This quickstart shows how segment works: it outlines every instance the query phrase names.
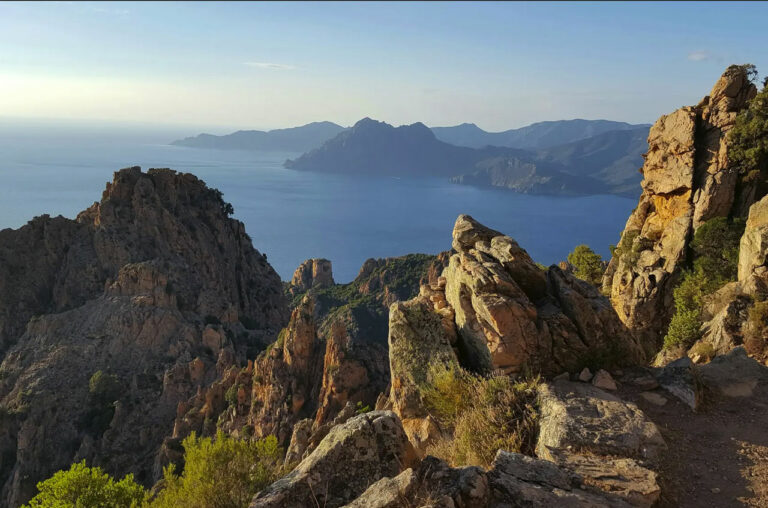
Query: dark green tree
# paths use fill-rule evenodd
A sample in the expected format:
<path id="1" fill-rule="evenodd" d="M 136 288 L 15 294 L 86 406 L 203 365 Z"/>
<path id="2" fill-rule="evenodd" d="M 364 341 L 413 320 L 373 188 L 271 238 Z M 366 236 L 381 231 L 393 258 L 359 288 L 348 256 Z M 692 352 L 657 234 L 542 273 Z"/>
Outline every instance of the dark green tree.
<path id="1" fill-rule="evenodd" d="M 590 248 L 583 244 L 576 247 L 567 257 L 567 261 L 574 266 L 576 278 L 577 277 L 596 286 L 600 286 L 604 270 L 601 256 L 597 254 Z"/>

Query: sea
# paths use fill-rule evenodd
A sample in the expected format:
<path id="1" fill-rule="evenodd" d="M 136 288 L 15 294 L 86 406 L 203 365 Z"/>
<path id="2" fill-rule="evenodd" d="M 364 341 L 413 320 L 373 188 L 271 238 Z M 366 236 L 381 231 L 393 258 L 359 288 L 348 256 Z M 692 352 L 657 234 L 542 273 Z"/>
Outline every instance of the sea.
<path id="1" fill-rule="evenodd" d="M 610 244 L 616 243 L 636 200 L 610 195 L 563 197 L 525 195 L 498 189 L 483 189 L 451 183 L 442 178 L 397 178 L 303 172 L 283 168 L 284 160 L 301 155 L 293 153 L 197 149 L 169 145 L 171 141 L 201 132 L 192 128 L 94 122 L 0 119 L 0 228 L 18 228 L 34 217 L 44 214 L 73 217 L 99 199 L 113 172 L 124 167 L 167 168 L 193 173 L 212 187 L 218 188 L 235 209 L 234 217 L 242 221 L 256 248 L 264 254 L 283 280 L 289 280 L 297 266 L 305 259 L 316 257 L 331 259 L 336 282 L 351 282 L 366 259 L 398 256 L 410 253 L 436 253 L 450 249 L 452 227 L 458 214 L 469 214 L 482 223 L 514 238 L 536 261 L 547 265 L 559 262 L 578 244 L 586 244 L 607 258 Z"/>

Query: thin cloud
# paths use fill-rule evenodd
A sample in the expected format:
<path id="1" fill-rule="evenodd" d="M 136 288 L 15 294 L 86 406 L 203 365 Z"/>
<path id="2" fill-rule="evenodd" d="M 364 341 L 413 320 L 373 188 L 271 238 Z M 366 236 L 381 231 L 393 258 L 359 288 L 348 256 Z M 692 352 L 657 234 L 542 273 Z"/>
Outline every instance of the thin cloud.
<path id="1" fill-rule="evenodd" d="M 695 51 L 687 54 L 687 59 L 691 61 L 704 61 L 712 59 L 713 55 L 706 51 Z"/>
<path id="2" fill-rule="evenodd" d="M 266 69 L 285 70 L 293 70 L 297 68 L 292 65 L 275 63 L 263 62 L 244 62 L 244 65 L 251 67 Z"/>
<path id="3" fill-rule="evenodd" d="M 115 9 L 99 7 L 95 7 L 97 8 L 93 8 L 93 11 L 101 14 L 105 14 L 121 16 L 126 16 L 131 12 L 127 9 Z"/>

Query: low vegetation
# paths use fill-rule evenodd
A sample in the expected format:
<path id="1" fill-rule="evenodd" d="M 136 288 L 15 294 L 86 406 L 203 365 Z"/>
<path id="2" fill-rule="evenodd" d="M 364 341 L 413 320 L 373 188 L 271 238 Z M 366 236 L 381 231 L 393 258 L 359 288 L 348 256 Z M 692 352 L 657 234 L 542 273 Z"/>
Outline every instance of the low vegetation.
<path id="1" fill-rule="evenodd" d="M 729 132 L 729 161 L 740 168 L 740 173 L 744 174 L 765 169 L 768 164 L 768 85 L 768 79 L 766 79 L 762 90 L 751 100 L 748 108 L 738 115 L 735 124 Z M 746 65 L 749 77 L 754 80 L 758 74 L 754 65 Z"/>
<path id="2" fill-rule="evenodd" d="M 126 508 L 137 507 L 147 502 L 148 495 L 145 489 L 139 484 L 135 482 L 131 473 L 117 482 L 98 467 L 87 467 L 85 461 L 71 465 L 69 470 L 56 472 L 52 477 L 37 484 L 38 494 L 21 508 L 63 508 L 67 507 L 98 508 Z"/>
<path id="3" fill-rule="evenodd" d="M 727 283 L 736 279 L 738 264 L 738 246 L 745 227 L 744 221 L 740 219 L 729 220 L 723 217 L 718 217 L 704 223 L 696 231 L 691 246 L 693 262 L 691 268 L 683 272 L 681 279 L 673 293 L 675 308 L 664 342 L 664 348 L 682 347 L 689 348 L 700 336 L 700 328 L 702 324 L 701 314 L 706 297 L 719 289 Z"/>
<path id="4" fill-rule="evenodd" d="M 279 478 L 283 473 L 282 463 L 283 453 L 274 435 L 261 440 L 253 441 L 235 439 L 219 431 L 214 438 L 206 437 L 198 437 L 193 433 L 183 441 L 184 451 L 184 469 L 181 475 L 177 474 L 172 464 L 164 468 L 163 488 L 149 506 L 153 508 L 169 508 L 182 506 L 190 508 L 241 508 L 248 505 L 252 497 L 259 491 Z"/>
<path id="5" fill-rule="evenodd" d="M 441 364 L 435 364 L 429 368 L 427 383 L 422 387 L 423 400 L 427 408 L 448 436 L 431 445 L 426 452 L 443 459 L 455 466 L 470 465 L 489 466 L 499 449 L 533 455 L 537 428 L 536 389 L 538 378 L 517 382 L 506 376 L 484 377 L 472 374 L 458 367 L 446 367 Z"/>
<path id="6" fill-rule="evenodd" d="M 24 508 L 139 508 L 240 508 L 245 507 L 256 493 L 288 472 L 283 468 L 283 452 L 274 436 L 255 441 L 235 439 L 219 431 L 214 438 L 197 436 L 193 433 L 183 441 L 184 453 L 184 471 L 178 474 L 173 463 L 166 467 L 157 494 L 151 499 L 148 491 L 134 480 L 131 474 L 117 482 L 98 467 L 87 467 L 85 461 L 73 464 L 69 470 L 56 472 L 51 478 L 37 484 L 39 493 Z"/>

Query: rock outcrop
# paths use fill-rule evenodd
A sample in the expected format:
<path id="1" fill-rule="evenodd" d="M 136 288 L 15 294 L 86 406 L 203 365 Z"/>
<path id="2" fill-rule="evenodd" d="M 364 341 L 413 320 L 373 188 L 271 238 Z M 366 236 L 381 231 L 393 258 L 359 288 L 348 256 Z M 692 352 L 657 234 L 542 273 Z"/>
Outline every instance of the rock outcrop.
<path id="1" fill-rule="evenodd" d="M 454 313 L 459 339 L 458 347 L 466 362 L 478 370 L 499 369 L 505 373 L 516 374 L 526 369 L 551 374 L 580 369 L 589 357 L 602 356 L 605 362 L 623 363 L 641 362 L 644 358 L 643 352 L 635 339 L 618 319 L 609 302 L 596 288 L 553 266 L 545 271 L 539 268 L 525 251 L 511 238 L 481 225 L 469 216 L 461 215 L 456 222 L 453 234 L 454 253 L 442 275 L 445 280 L 444 298 Z"/>
<path id="2" fill-rule="evenodd" d="M 326 288 L 334 285 L 331 260 L 318 258 L 313 258 L 305 261 L 298 267 L 294 273 L 289 286 L 289 294 L 294 295 L 305 292 L 312 288 Z"/>
<path id="3" fill-rule="evenodd" d="M 422 461 L 417 468 L 407 469 L 395 478 L 384 478 L 373 484 L 357 499 L 345 507 L 349 508 L 408 508 L 412 506 L 467 507 L 519 507 L 542 506 L 593 507 L 626 507 L 631 506 L 619 497 L 584 485 L 581 477 L 550 462 L 500 450 L 488 471 L 472 466 L 452 469 L 442 460 L 429 456 Z"/>
<path id="4" fill-rule="evenodd" d="M 290 449 L 289 463 L 306 456 L 335 424 L 341 424 L 358 410 L 373 407 L 380 394 L 386 391 L 390 381 L 387 341 L 387 322 L 385 312 L 392 301 L 410 298 L 418 292 L 420 281 L 433 276 L 441 262 L 433 256 L 411 255 L 398 258 L 370 259 L 365 262 L 358 276 L 352 283 L 327 287 L 322 284 L 307 284 L 307 290 L 293 293 L 294 299 L 300 299 L 285 330 L 281 331 L 275 343 L 245 367 L 232 366 L 216 381 L 179 406 L 173 435 L 166 440 L 167 455 L 191 430 L 207 436 L 219 428 L 233 435 L 262 437 L 272 434 L 278 437 L 279 442 Z M 307 267 L 325 265 L 309 260 L 296 273 L 308 273 Z"/>
<path id="5" fill-rule="evenodd" d="M 250 508 L 300 508 L 311 506 L 339 507 L 353 500 L 363 493 L 369 485 L 384 477 L 393 477 L 412 464 L 415 457 L 398 418 L 390 411 L 374 411 L 350 419 L 344 424 L 333 427 L 316 449 L 289 474 L 257 494 L 251 503 Z"/>
<path id="6" fill-rule="evenodd" d="M 668 325 L 673 311 L 672 291 L 685 264 L 689 243 L 696 228 L 714 217 L 746 217 L 750 206 L 761 197 L 756 178 L 747 177 L 729 161 L 728 131 L 732 128 L 739 113 L 745 109 L 757 92 L 743 66 L 730 66 L 707 95 L 697 106 L 682 108 L 659 119 L 651 128 L 648 138 L 648 149 L 643 167 L 643 191 L 637 207 L 628 220 L 617 249 L 604 276 L 603 290 L 610 294 L 613 305 L 622 321 L 632 330 L 641 334 L 648 352 L 656 352 Z"/>
<path id="7" fill-rule="evenodd" d="M 81 459 L 120 476 L 132 471 L 141 482 L 152 483 L 154 459 L 164 436 L 170 434 L 179 402 L 187 399 L 250 351 L 261 349 L 287 321 L 287 307 L 279 277 L 252 245 L 242 223 L 227 217 L 232 211 L 219 194 L 194 176 L 169 170 L 129 168 L 117 172 L 100 200 L 75 219 L 39 217 L 20 229 L 0 231 L 0 341 L 5 354 L 0 369 L 0 409 L 9 416 L 3 421 L 8 439 L 3 439 L 0 505 L 16 506 L 30 498 L 37 482 Z M 89 380 L 99 370 L 121 388 L 106 401 L 89 392 Z"/>

